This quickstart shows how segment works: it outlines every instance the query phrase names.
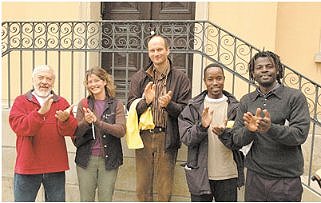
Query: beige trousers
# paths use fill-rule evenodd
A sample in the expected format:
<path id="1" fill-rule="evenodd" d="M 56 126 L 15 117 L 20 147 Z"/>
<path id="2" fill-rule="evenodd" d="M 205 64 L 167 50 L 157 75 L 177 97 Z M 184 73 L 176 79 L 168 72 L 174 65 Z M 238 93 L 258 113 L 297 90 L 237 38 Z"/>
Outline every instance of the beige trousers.
<path id="1" fill-rule="evenodd" d="M 170 201 L 174 176 L 174 171 L 177 154 L 177 149 L 165 152 L 165 136 L 164 131 L 160 133 L 152 134 L 143 134 L 141 135 L 144 145 L 144 149 L 136 149 L 136 189 L 137 197 L 139 201 L 153 201 L 153 197 L 154 193 L 157 193 L 157 201 Z M 156 191 L 153 190 L 155 186 Z"/>

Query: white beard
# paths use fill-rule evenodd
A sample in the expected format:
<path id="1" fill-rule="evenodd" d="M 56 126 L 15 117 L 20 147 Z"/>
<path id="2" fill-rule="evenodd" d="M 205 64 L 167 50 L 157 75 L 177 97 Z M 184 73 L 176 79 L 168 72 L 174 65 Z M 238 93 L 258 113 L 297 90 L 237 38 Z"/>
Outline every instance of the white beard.
<path id="1" fill-rule="evenodd" d="M 42 91 L 38 89 L 35 89 L 34 92 L 37 96 L 44 98 L 48 97 L 51 91 L 51 89 L 47 91 Z"/>

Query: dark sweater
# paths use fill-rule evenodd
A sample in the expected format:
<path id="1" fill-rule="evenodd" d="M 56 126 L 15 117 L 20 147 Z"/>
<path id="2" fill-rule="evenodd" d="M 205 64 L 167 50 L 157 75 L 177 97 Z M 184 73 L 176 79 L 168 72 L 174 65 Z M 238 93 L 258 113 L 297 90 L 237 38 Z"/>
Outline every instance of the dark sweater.
<path id="1" fill-rule="evenodd" d="M 310 118 L 308 106 L 305 96 L 298 90 L 281 85 L 277 89 L 265 96 L 260 95 L 258 91 L 255 91 L 246 95 L 241 98 L 236 120 L 233 131 L 234 131 L 233 141 L 235 145 L 243 146 L 248 144 L 253 140 L 253 144 L 246 158 L 245 165 L 248 169 L 266 177 L 277 178 L 298 177 L 303 174 L 303 169 L 304 163 L 301 146 L 305 141 L 308 135 L 310 124 Z M 257 108 L 267 109 L 271 117 L 271 128 L 265 133 L 250 132 L 244 126 L 242 117 L 245 112 L 251 112 L 254 116 Z M 285 125 L 287 120 L 289 124 Z"/>

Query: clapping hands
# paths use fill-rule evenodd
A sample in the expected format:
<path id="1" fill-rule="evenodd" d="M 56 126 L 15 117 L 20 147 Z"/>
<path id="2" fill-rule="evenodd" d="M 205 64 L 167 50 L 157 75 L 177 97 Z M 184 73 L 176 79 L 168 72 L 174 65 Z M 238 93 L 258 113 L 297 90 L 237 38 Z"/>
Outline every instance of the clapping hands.
<path id="1" fill-rule="evenodd" d="M 213 126 L 212 131 L 213 133 L 217 135 L 221 135 L 224 131 L 226 128 L 227 124 L 227 120 L 225 118 L 224 123 L 225 124 L 217 126 Z"/>
<path id="2" fill-rule="evenodd" d="M 170 101 L 171 101 L 173 93 L 171 92 L 173 91 L 168 91 L 165 95 L 161 96 L 158 100 L 159 104 L 162 108 L 166 108 Z"/>
<path id="3" fill-rule="evenodd" d="M 271 125 L 271 118 L 269 112 L 265 109 L 264 111 L 263 109 L 264 117 L 261 117 L 262 110 L 260 109 L 262 108 L 257 108 L 256 113 L 254 116 L 251 112 L 248 112 L 244 113 L 243 118 L 244 124 L 247 129 L 252 132 L 258 132 L 262 133 L 266 132 L 270 129 Z"/>
<path id="4" fill-rule="evenodd" d="M 45 100 L 42 106 L 41 107 L 38 111 L 38 113 L 43 115 L 43 114 L 47 113 L 50 109 L 53 102 L 53 94 L 50 94 Z"/>
<path id="5" fill-rule="evenodd" d="M 205 128 L 209 127 L 212 121 L 213 115 L 213 110 L 209 110 L 209 107 L 205 107 L 202 113 L 202 120 L 201 122 L 203 127 Z M 228 120 L 225 120 L 223 125 L 215 126 L 212 127 L 212 132 L 217 135 L 221 135 L 224 131 L 226 127 L 227 121 Z"/>
<path id="6" fill-rule="evenodd" d="M 204 109 L 202 113 L 202 118 L 201 123 L 204 128 L 210 127 L 208 126 L 211 124 L 213 111 L 214 110 L 210 111 L 209 112 L 209 107 L 208 107 L 204 108 Z"/>
<path id="7" fill-rule="evenodd" d="M 148 105 L 154 100 L 155 96 L 156 85 L 154 84 L 152 83 L 154 82 L 149 82 L 146 86 L 144 90 L 144 96 L 146 100 L 146 102 Z"/>
<path id="8" fill-rule="evenodd" d="M 144 90 L 144 96 L 148 105 L 155 99 L 155 95 L 156 85 L 152 83 L 154 82 L 149 82 L 146 86 Z M 172 91 L 168 91 L 165 95 L 159 97 L 158 100 L 160 107 L 165 108 L 166 108 L 168 104 L 169 104 L 171 100 L 173 95 Z"/>
<path id="9" fill-rule="evenodd" d="M 97 118 L 95 114 L 88 108 L 83 107 L 84 114 L 84 118 L 87 123 L 93 123 L 97 121 Z"/>
<path id="10" fill-rule="evenodd" d="M 55 117 L 59 120 L 63 122 L 69 119 L 70 114 L 74 106 L 75 105 L 70 105 L 67 109 L 63 110 L 60 110 L 56 111 Z"/>

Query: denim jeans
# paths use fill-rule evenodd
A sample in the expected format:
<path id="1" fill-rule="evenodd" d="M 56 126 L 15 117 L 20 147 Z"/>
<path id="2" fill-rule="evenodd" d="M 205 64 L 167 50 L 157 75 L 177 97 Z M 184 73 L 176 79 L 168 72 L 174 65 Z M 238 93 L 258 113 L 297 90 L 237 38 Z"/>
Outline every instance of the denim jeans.
<path id="1" fill-rule="evenodd" d="M 144 149 L 138 149 L 135 151 L 136 159 L 136 190 L 138 201 L 153 201 L 153 193 L 154 195 L 153 186 L 155 185 L 157 191 L 158 201 L 170 201 L 171 195 L 174 176 L 174 171 L 177 154 L 177 149 L 170 150 L 165 152 L 165 133 L 156 133 L 154 134 L 141 134 L 144 145 Z"/>
<path id="2" fill-rule="evenodd" d="M 17 202 L 23 201 L 26 202 L 34 202 L 36 198 L 39 189 L 42 183 L 44 187 L 45 195 L 45 202 L 49 201 L 64 202 L 65 200 L 65 172 L 57 172 L 55 173 L 37 174 L 27 175 L 14 173 L 14 200 Z"/>
<path id="3" fill-rule="evenodd" d="M 116 180 L 118 172 L 118 168 L 111 170 L 105 170 L 105 161 L 104 157 L 96 156 L 90 156 L 90 159 L 87 168 L 82 168 L 77 165 L 77 173 L 79 185 L 80 195 L 80 201 L 85 202 L 91 202 L 95 201 L 95 196 L 96 188 L 98 188 L 98 202 L 111 202 L 113 197 L 115 185 Z"/>

